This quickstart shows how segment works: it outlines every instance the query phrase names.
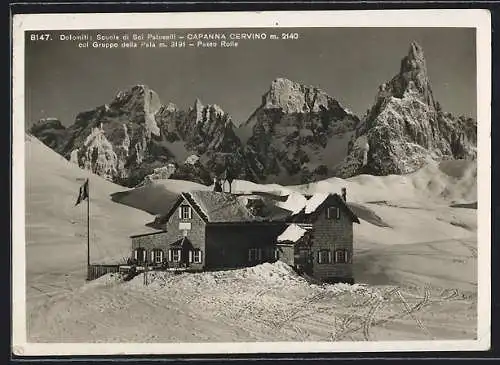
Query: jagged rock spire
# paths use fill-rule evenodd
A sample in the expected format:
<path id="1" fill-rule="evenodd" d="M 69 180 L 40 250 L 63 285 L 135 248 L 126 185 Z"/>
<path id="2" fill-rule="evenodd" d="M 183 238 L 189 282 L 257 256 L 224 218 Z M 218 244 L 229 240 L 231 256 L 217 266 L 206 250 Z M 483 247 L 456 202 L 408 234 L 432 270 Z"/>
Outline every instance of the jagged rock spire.
<path id="1" fill-rule="evenodd" d="M 348 154 L 342 163 L 337 166 L 336 172 L 338 177 L 348 177 L 362 173 L 375 175 L 404 174 L 412 172 L 432 160 L 460 158 L 475 158 L 476 142 L 475 122 L 473 120 L 457 121 L 437 111 L 436 105 L 427 71 L 427 67 L 422 47 L 416 42 L 411 42 L 407 56 L 402 59 L 399 72 L 388 82 L 381 85 L 374 104 L 363 123 L 356 129 L 356 133 L 350 144 Z"/>
<path id="2" fill-rule="evenodd" d="M 422 47 L 415 41 L 410 44 L 408 53 L 401 61 L 400 71 L 392 80 L 387 83 L 380 85 L 377 99 L 381 103 L 386 97 L 393 97 L 402 98 L 409 93 L 414 95 L 426 104 L 433 108 L 435 107 L 435 103 L 430 82 L 427 71 L 427 66 Z"/>

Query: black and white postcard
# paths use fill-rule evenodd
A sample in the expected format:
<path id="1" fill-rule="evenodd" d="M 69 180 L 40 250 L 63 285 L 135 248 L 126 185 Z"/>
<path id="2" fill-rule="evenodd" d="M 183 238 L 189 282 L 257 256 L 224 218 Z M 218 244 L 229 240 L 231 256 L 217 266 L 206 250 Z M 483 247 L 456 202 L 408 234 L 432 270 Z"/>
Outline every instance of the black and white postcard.
<path id="1" fill-rule="evenodd" d="M 109 14 L 45 14 L 15 15 L 13 22 L 13 348 L 16 355 L 269 353 L 488 350 L 490 343 L 490 14 L 480 10 L 341 11 Z"/>

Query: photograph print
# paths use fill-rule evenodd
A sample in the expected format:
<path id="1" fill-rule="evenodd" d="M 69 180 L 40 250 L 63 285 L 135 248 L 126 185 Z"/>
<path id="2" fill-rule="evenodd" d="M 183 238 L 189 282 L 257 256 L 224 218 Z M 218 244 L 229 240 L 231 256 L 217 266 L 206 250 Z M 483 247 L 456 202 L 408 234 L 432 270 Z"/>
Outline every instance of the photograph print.
<path id="1" fill-rule="evenodd" d="M 76 354 L 99 349 L 115 353 L 360 351 L 488 349 L 489 345 L 489 207 L 489 131 L 489 62 L 489 15 L 475 11 L 457 11 L 464 25 L 446 26 L 447 12 L 431 18 L 418 11 L 402 12 L 396 25 L 379 11 L 367 18 L 351 12 L 232 13 L 223 19 L 214 14 L 138 14 L 136 18 L 92 15 L 28 15 L 14 37 L 14 101 L 14 196 L 22 198 L 13 239 L 13 269 L 22 280 L 15 288 L 14 329 L 18 354 Z"/>

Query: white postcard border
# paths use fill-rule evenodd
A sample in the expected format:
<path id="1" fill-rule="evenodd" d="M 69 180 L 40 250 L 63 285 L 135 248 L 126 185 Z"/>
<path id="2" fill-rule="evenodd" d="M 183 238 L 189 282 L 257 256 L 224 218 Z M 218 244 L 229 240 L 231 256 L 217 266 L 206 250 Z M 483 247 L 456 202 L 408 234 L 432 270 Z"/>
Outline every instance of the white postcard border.
<path id="1" fill-rule="evenodd" d="M 490 237 L 491 218 L 490 198 L 491 156 L 490 137 L 491 115 L 491 21 L 489 11 L 469 9 L 459 10 L 434 10 L 307 11 L 273 12 L 166 13 L 76 14 L 23 14 L 15 15 L 12 22 L 13 56 L 13 95 L 12 124 L 13 132 L 12 159 L 12 203 L 12 284 L 13 324 L 12 341 L 14 355 L 121 355 L 144 354 L 215 354 L 248 353 L 363 352 L 449 351 L 486 350 L 490 348 L 491 294 L 490 262 L 491 258 Z M 24 119 L 25 115 L 24 84 L 24 32 L 29 30 L 126 29 L 193 28 L 262 28 L 267 27 L 476 27 L 478 152 L 478 247 L 478 323 L 477 340 L 454 341 L 301 342 L 192 343 L 49 343 L 28 343 L 26 335 L 25 203 Z"/>

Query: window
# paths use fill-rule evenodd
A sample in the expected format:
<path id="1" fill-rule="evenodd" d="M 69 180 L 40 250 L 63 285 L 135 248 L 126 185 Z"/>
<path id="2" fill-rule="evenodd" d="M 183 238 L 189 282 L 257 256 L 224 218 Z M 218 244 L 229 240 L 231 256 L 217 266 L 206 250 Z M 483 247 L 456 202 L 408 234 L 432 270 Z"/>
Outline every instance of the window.
<path id="1" fill-rule="evenodd" d="M 261 254 L 261 250 L 260 250 L 256 248 L 250 248 L 248 252 L 248 261 L 251 262 L 258 261 L 256 260 L 260 259 Z"/>
<path id="2" fill-rule="evenodd" d="M 179 218 L 184 220 L 187 219 L 191 219 L 191 207 L 188 205 L 181 205 L 179 212 Z"/>
<path id="3" fill-rule="evenodd" d="M 153 249 L 151 253 L 151 259 L 153 263 L 157 264 L 161 264 L 163 261 L 163 251 L 160 249 Z"/>
<path id="4" fill-rule="evenodd" d="M 145 262 L 146 260 L 146 250 L 143 248 L 138 248 L 134 250 L 134 259 L 138 262 Z"/>
<path id="5" fill-rule="evenodd" d="M 173 249 L 169 250 L 169 261 L 174 262 L 180 262 L 181 254 L 181 250 L 179 249 Z"/>
<path id="6" fill-rule="evenodd" d="M 332 219 L 339 220 L 340 218 L 340 209 L 336 207 L 329 207 L 326 209 L 326 213 L 327 219 Z"/>
<path id="7" fill-rule="evenodd" d="M 328 250 L 320 250 L 318 253 L 318 263 L 322 264 L 331 263 L 331 258 L 330 251 Z"/>
<path id="8" fill-rule="evenodd" d="M 264 251 L 263 254 L 265 260 L 276 260 L 278 259 L 277 254 L 277 248 L 272 246 L 269 246 L 262 250 Z"/>
<path id="9" fill-rule="evenodd" d="M 200 249 L 196 249 L 190 252 L 190 261 L 194 263 L 201 263 L 202 261 L 202 253 Z"/>
<path id="10" fill-rule="evenodd" d="M 348 263 L 349 261 L 348 255 L 348 251 L 344 249 L 340 249 L 335 251 L 335 262 L 338 263 Z"/>

